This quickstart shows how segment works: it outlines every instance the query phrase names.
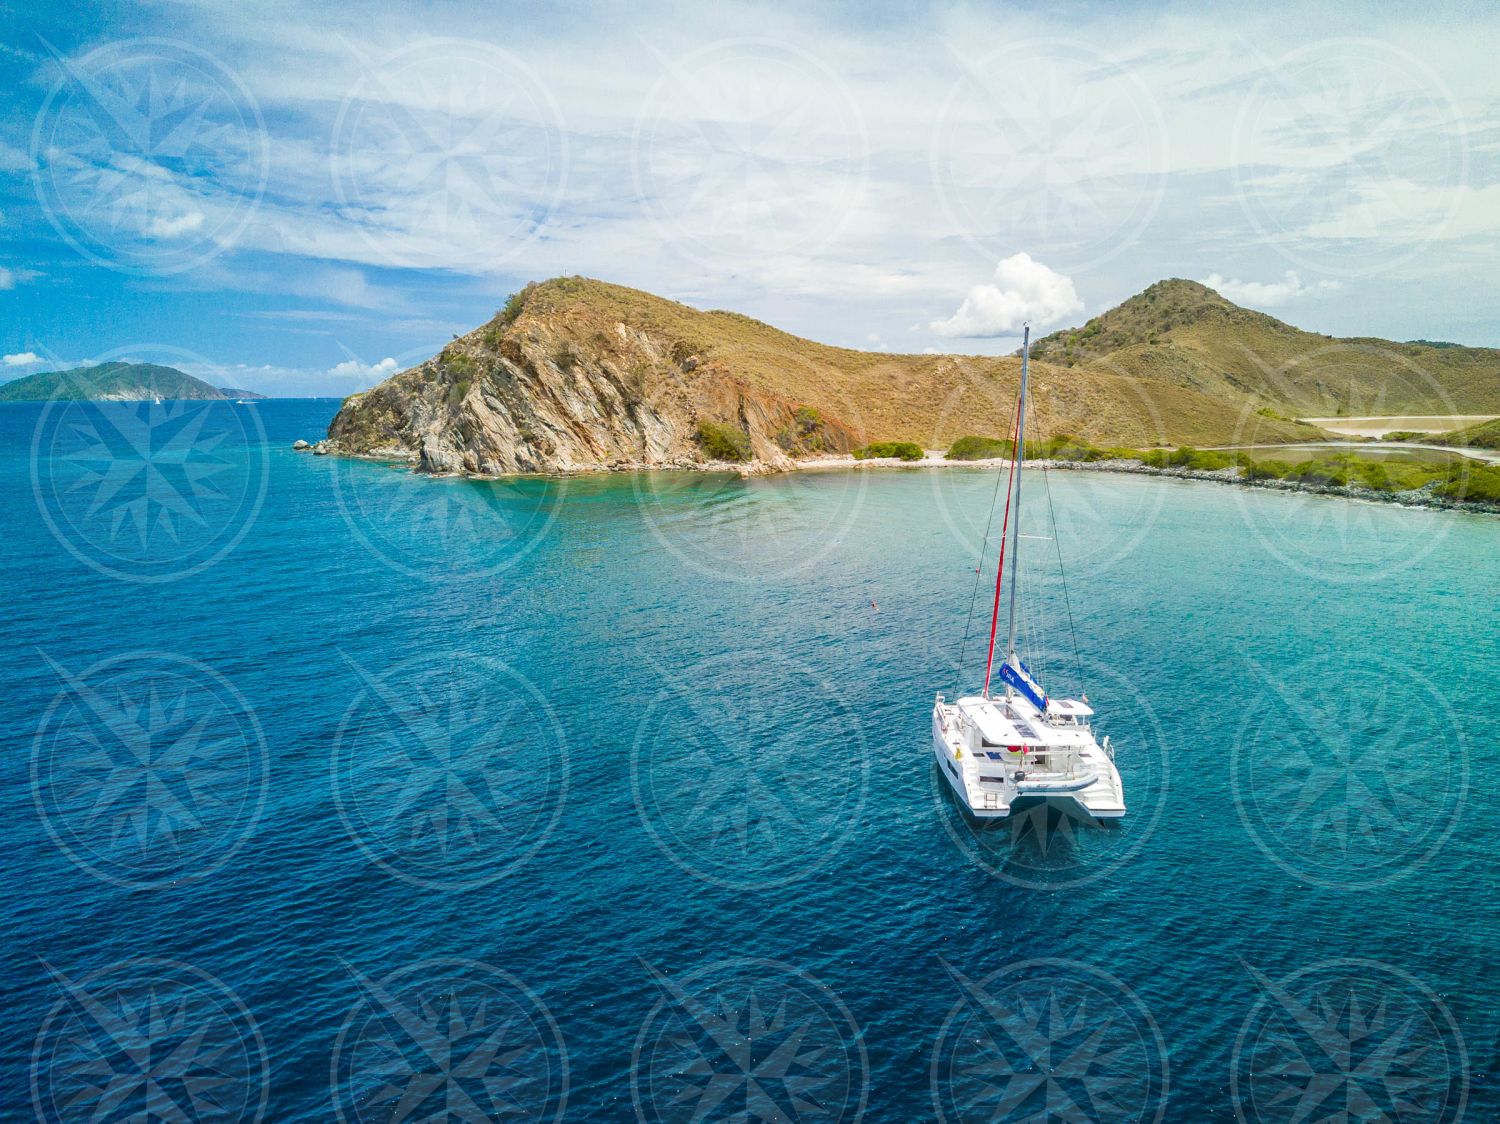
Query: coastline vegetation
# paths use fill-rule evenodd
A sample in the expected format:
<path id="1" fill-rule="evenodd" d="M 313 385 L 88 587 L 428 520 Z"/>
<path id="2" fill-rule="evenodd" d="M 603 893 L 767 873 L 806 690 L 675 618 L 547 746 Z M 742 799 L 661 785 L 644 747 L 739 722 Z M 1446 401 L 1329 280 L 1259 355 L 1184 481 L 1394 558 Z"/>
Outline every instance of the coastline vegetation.
<path id="1" fill-rule="evenodd" d="M 985 460 L 1011 456 L 1013 452 L 1013 442 L 1009 440 L 971 435 L 958 438 L 945 453 L 945 459 L 959 461 Z"/>
<path id="2" fill-rule="evenodd" d="M 907 441 L 872 442 L 861 448 L 853 450 L 853 456 L 858 460 L 877 458 L 893 458 L 905 461 L 916 461 L 924 459 L 925 451 L 918 443 Z"/>
<path id="3" fill-rule="evenodd" d="M 740 463 L 750 461 L 753 451 L 749 435 L 736 427 L 712 421 L 699 421 L 696 432 L 696 439 L 705 454 L 712 460 Z"/>
<path id="4" fill-rule="evenodd" d="M 1026 443 L 1026 458 L 1082 462 L 1135 461 L 1148 468 L 1214 472 L 1237 469 L 1239 478 L 1251 483 L 1278 481 L 1320 488 L 1349 488 L 1387 494 L 1427 490 L 1440 499 L 1456 502 L 1500 503 L 1500 467 L 1457 456 L 1447 461 L 1378 457 L 1352 450 L 1294 460 L 1237 450 L 1207 450 L 1184 446 L 1172 449 L 1101 448 L 1073 435 L 1059 434 L 1044 440 Z M 958 461 L 1002 458 L 1012 454 L 1012 442 L 995 438 L 968 435 L 953 442 L 945 458 Z"/>

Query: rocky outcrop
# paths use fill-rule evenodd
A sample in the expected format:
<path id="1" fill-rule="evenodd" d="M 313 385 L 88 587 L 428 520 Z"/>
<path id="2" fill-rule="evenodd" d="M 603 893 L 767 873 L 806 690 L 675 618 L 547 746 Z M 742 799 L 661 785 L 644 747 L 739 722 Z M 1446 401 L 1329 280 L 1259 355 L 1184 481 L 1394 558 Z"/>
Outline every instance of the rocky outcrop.
<path id="1" fill-rule="evenodd" d="M 944 449 L 961 436 L 1002 437 L 1009 432 L 1021 366 L 1017 356 L 903 355 L 854 351 L 796 337 L 740 314 L 696 309 L 635 290 L 584 278 L 560 278 L 524 288 L 489 323 L 450 342 L 438 355 L 345 402 L 329 429 L 331 452 L 406 460 L 423 473 L 560 473 L 642 468 L 732 466 L 744 472 L 777 471 L 802 458 L 847 452 L 874 441 L 910 441 L 925 449 Z M 1106 353 L 1075 352 L 1061 335 L 1036 342 L 1031 367 L 1029 431 L 1045 436 L 1069 434 L 1104 448 L 1208 446 L 1314 440 L 1322 431 L 1288 415 L 1307 399 L 1289 373 L 1317 369 L 1316 380 L 1365 392 L 1404 386 L 1405 366 L 1364 364 L 1367 350 L 1343 348 L 1329 360 L 1327 340 L 1239 308 L 1193 282 L 1163 282 L 1095 321 L 1106 327 L 1077 333 L 1113 348 Z M 1426 349 L 1479 371 L 1494 352 Z"/>
<path id="2" fill-rule="evenodd" d="M 423 473 L 561 473 L 647 467 L 697 467 L 720 462 L 756 472 L 787 466 L 793 456 L 816 452 L 847 452 L 861 442 L 846 422 L 805 403 L 754 385 L 725 358 L 696 354 L 691 342 L 660 323 L 628 323 L 589 303 L 551 300 L 560 294 L 540 285 L 523 294 L 488 324 L 451 342 L 436 357 L 346 401 L 328 430 L 331 449 L 337 453 L 409 460 Z"/>

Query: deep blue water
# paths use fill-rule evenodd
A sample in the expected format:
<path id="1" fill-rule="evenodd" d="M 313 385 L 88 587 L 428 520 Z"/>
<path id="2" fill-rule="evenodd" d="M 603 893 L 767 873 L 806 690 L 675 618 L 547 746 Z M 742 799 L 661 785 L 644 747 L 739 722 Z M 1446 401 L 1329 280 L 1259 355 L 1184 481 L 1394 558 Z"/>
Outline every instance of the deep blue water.
<path id="1" fill-rule="evenodd" d="M 16 1117 L 120 1119 L 174 1103 L 186 1119 L 806 1119 L 1162 1119 L 1261 1120 L 1500 1118 L 1500 912 L 1496 909 L 1500 520 L 1133 477 L 1056 473 L 1030 494 L 1024 548 L 1037 567 L 1026 625 L 1034 665 L 1058 694 L 1080 682 L 1116 748 L 1132 812 L 1118 829 L 1074 831 L 1056 819 L 977 831 L 940 792 L 928 746 L 931 694 L 974 679 L 977 639 L 957 672 L 993 476 L 971 471 L 839 472 L 757 480 L 665 475 L 495 484 L 414 478 L 388 467 L 292 453 L 292 439 L 319 437 L 337 403 L 279 400 L 255 405 L 0 406 L 0 566 L 6 597 L 0 684 L 0 839 L 7 862 L 2 1101 Z"/>

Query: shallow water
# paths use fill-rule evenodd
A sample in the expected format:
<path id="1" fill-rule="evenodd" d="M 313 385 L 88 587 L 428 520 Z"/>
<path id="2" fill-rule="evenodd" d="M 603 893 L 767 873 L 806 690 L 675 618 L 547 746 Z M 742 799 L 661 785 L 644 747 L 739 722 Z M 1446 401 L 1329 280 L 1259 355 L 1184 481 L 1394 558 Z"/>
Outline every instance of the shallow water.
<path id="1" fill-rule="evenodd" d="M 1326 1090 L 1317 1119 L 1348 1105 L 1405 1119 L 1495 1119 L 1500 989 L 1494 855 L 1500 812 L 1483 785 L 1497 765 L 1500 520 L 1145 477 L 1069 472 L 1027 484 L 1028 639 L 1032 666 L 1055 694 L 1084 690 L 1117 749 L 1131 812 L 1117 830 L 1074 831 L 1056 820 L 976 830 L 943 794 L 927 743 L 932 693 L 972 683 L 984 657 L 969 612 L 994 474 L 966 469 L 810 473 L 756 480 L 675 474 L 498 483 L 418 479 L 388 467 L 291 453 L 290 441 L 320 433 L 336 402 L 271 402 L 248 406 L 0 407 L 1 565 L 9 594 L 0 731 L 10 924 L 4 983 L 4 1102 L 54 1118 L 97 1109 L 112 1074 L 120 1112 L 144 1110 L 148 1088 L 190 1104 L 189 1118 L 390 1119 L 393 1111 L 582 1119 L 970 1119 L 1195 1120 L 1287 1120 L 1309 1086 Z"/>

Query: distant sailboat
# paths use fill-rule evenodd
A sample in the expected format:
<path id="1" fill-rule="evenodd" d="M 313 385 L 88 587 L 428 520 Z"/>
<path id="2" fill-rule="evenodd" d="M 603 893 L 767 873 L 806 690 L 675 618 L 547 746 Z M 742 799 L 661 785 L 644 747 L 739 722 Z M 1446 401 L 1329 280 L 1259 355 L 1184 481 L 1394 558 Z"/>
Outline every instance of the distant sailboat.
<path id="1" fill-rule="evenodd" d="M 1017 805 L 1050 804 L 1064 811 L 1101 820 L 1119 818 L 1126 813 L 1122 784 L 1107 737 L 1102 745 L 1096 741 L 1090 720 L 1095 712 L 1082 700 L 1050 698 L 1017 652 L 1017 630 L 1020 522 L 1030 325 L 1024 328 L 1020 387 L 1013 430 L 1013 449 L 1001 536 L 983 691 L 948 702 L 937 693 L 932 714 L 933 748 L 938 767 L 965 808 L 977 818 L 1008 818 Z M 998 672 L 1004 692 L 991 694 L 997 629 L 1005 574 L 1007 530 L 1010 536 L 1009 617 L 1006 651 Z"/>

